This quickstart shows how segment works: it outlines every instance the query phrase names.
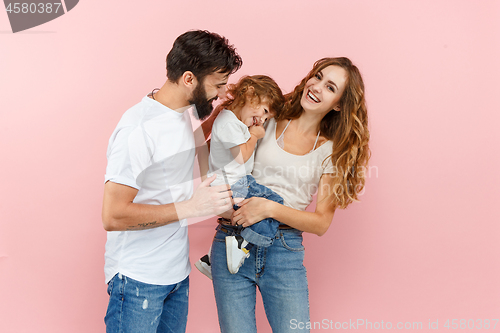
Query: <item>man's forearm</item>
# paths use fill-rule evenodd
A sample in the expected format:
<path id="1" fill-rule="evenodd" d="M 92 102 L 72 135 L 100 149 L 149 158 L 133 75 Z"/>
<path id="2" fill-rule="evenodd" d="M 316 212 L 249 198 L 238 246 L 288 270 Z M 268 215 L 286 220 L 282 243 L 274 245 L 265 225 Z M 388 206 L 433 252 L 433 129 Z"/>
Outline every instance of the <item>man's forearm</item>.
<path id="1" fill-rule="evenodd" d="M 144 230 L 158 227 L 190 217 L 189 214 L 188 202 L 184 201 L 183 202 L 157 205 L 130 203 L 118 209 L 114 209 L 110 213 L 103 209 L 103 222 L 104 228 L 108 231 Z"/>
<path id="2" fill-rule="evenodd" d="M 138 190 L 128 186 L 108 181 L 105 185 L 103 202 L 102 217 L 104 229 L 108 231 L 118 231 L 150 229 L 188 218 L 195 217 L 216 215 L 232 208 L 231 194 L 227 185 L 211 186 L 209 185 L 217 176 L 213 175 L 202 182 L 189 200 L 179 202 L 160 205 L 140 204 L 133 202 Z"/>

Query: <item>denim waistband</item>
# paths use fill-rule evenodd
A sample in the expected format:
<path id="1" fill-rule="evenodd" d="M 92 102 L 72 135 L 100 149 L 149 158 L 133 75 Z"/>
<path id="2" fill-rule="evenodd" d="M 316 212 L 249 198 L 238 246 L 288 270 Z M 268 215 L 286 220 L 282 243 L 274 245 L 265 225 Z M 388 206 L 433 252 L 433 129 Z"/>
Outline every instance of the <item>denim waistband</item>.
<path id="1" fill-rule="evenodd" d="M 218 222 L 221 227 L 221 228 L 228 227 L 233 230 L 236 229 L 240 228 L 237 226 L 232 225 L 230 220 L 225 218 L 218 218 L 217 222 Z M 295 230 L 299 231 L 299 230 L 289 226 L 285 224 L 281 224 L 277 227 L 281 230 Z M 227 228 L 225 228 L 226 230 L 227 232 Z"/>

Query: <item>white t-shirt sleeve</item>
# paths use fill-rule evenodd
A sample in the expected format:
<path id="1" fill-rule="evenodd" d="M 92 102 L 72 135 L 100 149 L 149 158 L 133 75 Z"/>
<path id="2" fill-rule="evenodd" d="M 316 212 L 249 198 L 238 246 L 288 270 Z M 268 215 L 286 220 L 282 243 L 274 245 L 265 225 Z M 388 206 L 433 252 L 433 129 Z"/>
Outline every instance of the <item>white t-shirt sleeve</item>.
<path id="1" fill-rule="evenodd" d="M 241 125 L 234 122 L 227 122 L 217 129 L 217 134 L 221 143 L 225 149 L 229 149 L 247 142 L 250 138 L 250 135 L 248 131 L 243 131 Z"/>
<path id="2" fill-rule="evenodd" d="M 324 160 L 322 164 L 323 170 L 323 174 L 328 173 L 334 173 L 334 166 L 332 160 L 331 155 Z"/>
<path id="3" fill-rule="evenodd" d="M 110 181 L 132 187 L 139 190 L 141 188 L 137 183 L 137 178 L 146 168 L 152 164 L 153 159 L 154 147 L 152 141 L 142 127 L 138 126 L 136 127 L 129 127 L 117 128 L 110 139 L 107 155 L 108 160 L 108 164 L 106 169 L 105 182 Z"/>

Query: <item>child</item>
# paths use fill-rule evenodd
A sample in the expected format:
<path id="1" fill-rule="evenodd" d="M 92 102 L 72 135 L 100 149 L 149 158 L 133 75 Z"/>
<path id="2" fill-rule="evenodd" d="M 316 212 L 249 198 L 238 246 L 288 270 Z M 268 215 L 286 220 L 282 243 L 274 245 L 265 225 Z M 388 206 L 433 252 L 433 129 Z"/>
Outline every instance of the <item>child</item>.
<path id="1" fill-rule="evenodd" d="M 274 80 L 267 76 L 259 75 L 242 77 L 237 84 L 228 87 L 228 98 L 217 108 L 222 109 L 213 123 L 210 146 L 209 165 L 208 177 L 217 173 L 217 178 L 210 185 L 230 184 L 233 196 L 247 198 L 257 196 L 266 198 L 282 204 L 283 199 L 267 187 L 257 184 L 255 180 L 251 175 L 254 159 L 254 152 L 257 140 L 265 136 L 264 122 L 279 113 L 284 103 L 284 98 L 280 89 Z M 226 236 L 226 252 L 228 269 L 233 274 L 237 273 L 245 259 L 249 257 L 249 250 L 255 245 L 266 247 L 270 245 L 278 230 L 279 222 L 273 219 L 265 219 L 246 228 L 236 227 L 236 236 Z M 202 257 L 195 265 L 202 273 L 211 278 L 210 259 L 209 254 Z M 235 211 L 238 206 L 234 206 Z"/>

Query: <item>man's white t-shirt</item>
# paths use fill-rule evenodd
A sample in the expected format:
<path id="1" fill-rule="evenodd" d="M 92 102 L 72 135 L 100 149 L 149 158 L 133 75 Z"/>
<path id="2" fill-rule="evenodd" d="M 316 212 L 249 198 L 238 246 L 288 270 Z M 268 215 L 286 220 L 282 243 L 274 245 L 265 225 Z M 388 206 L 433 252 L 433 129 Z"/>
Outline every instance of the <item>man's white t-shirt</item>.
<path id="1" fill-rule="evenodd" d="M 213 186 L 225 184 L 222 169 L 225 171 L 229 185 L 233 185 L 238 180 L 246 175 L 251 174 L 254 162 L 254 154 L 243 164 L 237 163 L 229 149 L 247 142 L 251 136 L 247 126 L 237 118 L 235 114 L 231 111 L 223 109 L 219 114 L 215 120 L 212 129 L 210 148 L 208 178 L 215 173 L 218 177 L 210 184 Z"/>
<path id="2" fill-rule="evenodd" d="M 195 153 L 195 144 L 189 111 L 177 112 L 148 97 L 144 97 L 142 101 L 125 112 L 110 138 L 107 153 L 108 163 L 104 182 L 110 181 L 132 187 L 138 190 L 134 203 L 159 205 L 188 200 L 193 194 L 193 169 Z M 115 274 L 119 273 L 144 283 L 162 285 L 175 284 L 185 279 L 190 273 L 188 233 L 187 223 L 184 219 L 164 226 L 145 230 L 108 232 L 107 237 L 105 257 L 105 275 L 106 283 L 110 281 Z M 151 221 L 141 221 L 146 223 Z"/>

